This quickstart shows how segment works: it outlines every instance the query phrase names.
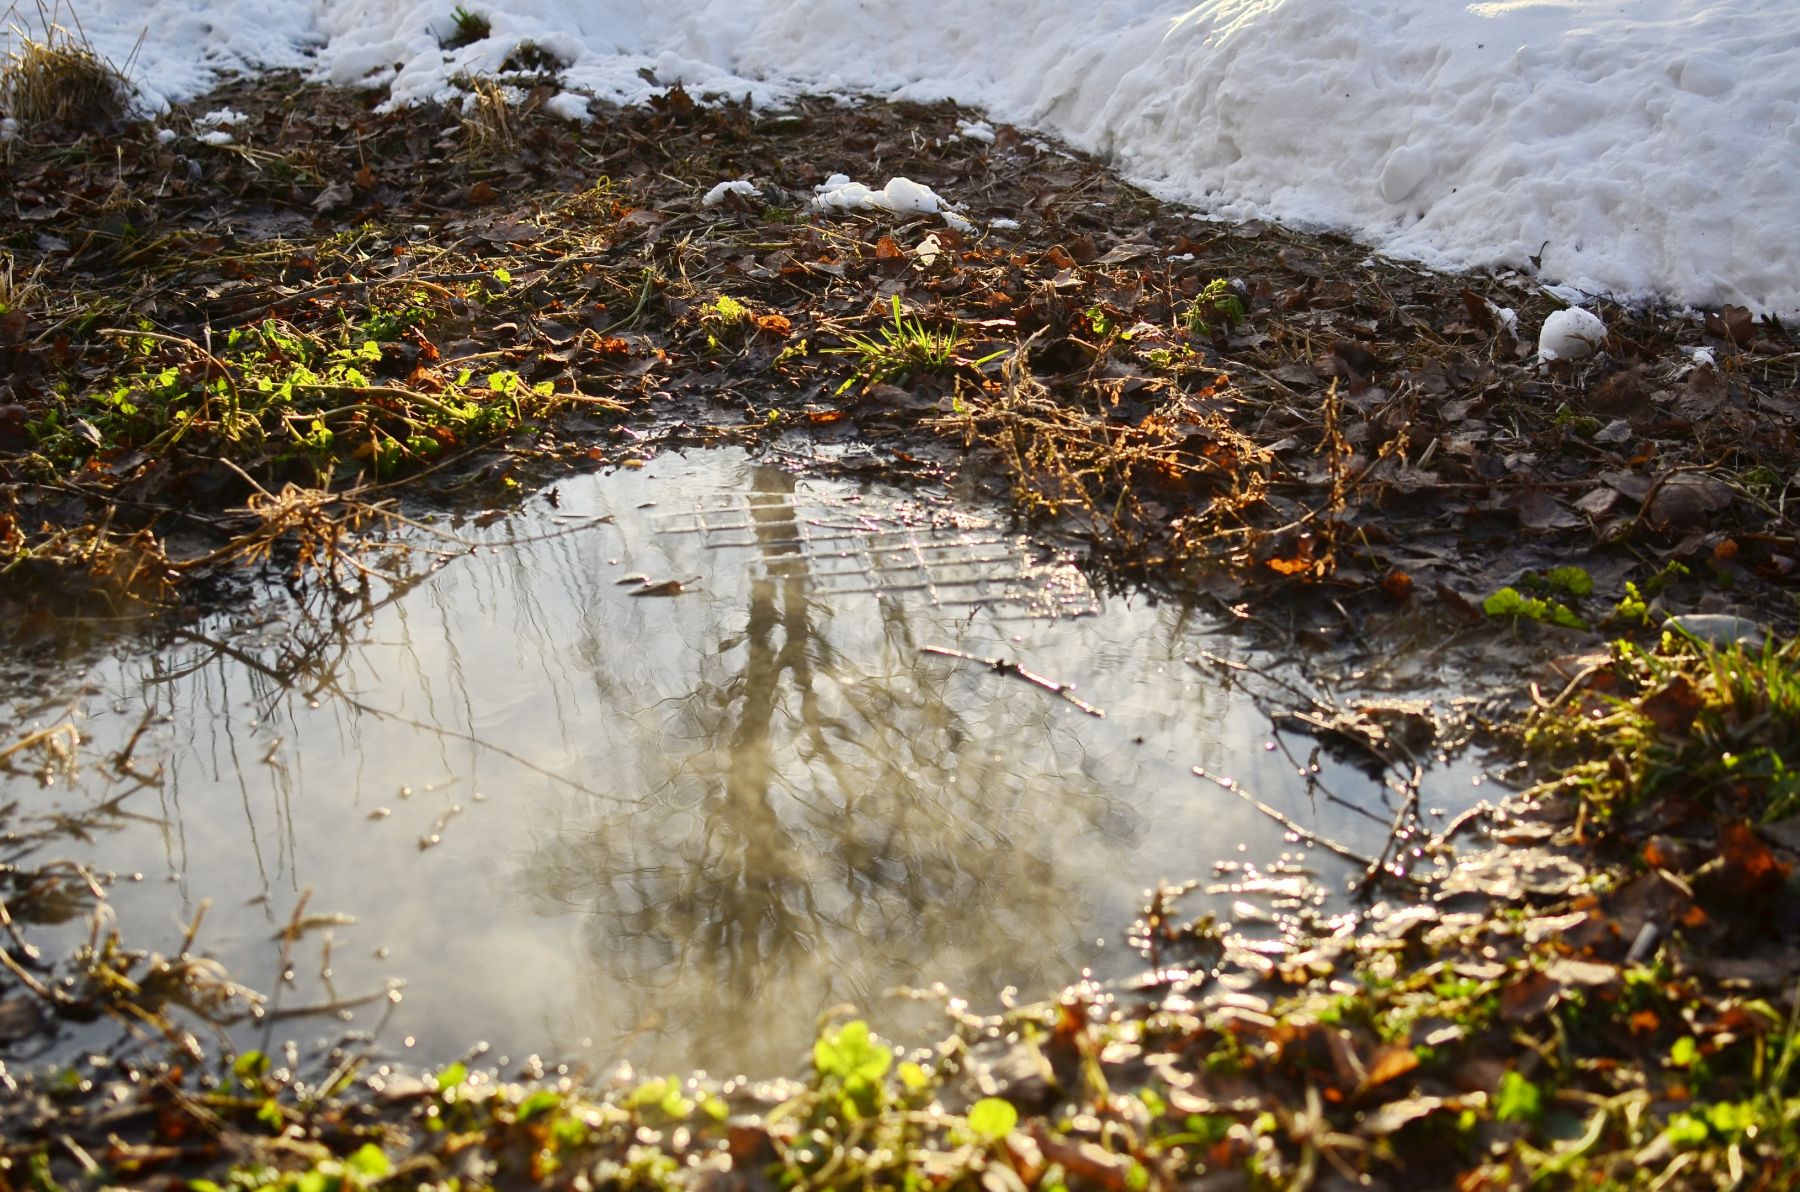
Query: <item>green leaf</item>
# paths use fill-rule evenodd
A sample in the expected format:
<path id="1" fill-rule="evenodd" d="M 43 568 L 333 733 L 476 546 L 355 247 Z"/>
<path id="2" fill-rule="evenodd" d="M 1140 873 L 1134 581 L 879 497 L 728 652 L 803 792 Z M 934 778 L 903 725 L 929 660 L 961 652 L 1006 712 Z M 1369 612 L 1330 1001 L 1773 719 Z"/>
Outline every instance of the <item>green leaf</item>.
<path id="1" fill-rule="evenodd" d="M 1498 590 L 1485 599 L 1482 606 L 1483 612 L 1491 617 L 1520 615 L 1524 613 L 1526 606 L 1525 598 L 1514 588 L 1509 586 Z"/>
<path id="2" fill-rule="evenodd" d="M 521 1101 L 516 1111 L 516 1121 L 525 1122 L 539 1114 L 555 1108 L 560 1104 L 561 1095 L 552 1090 L 545 1089 L 534 1092 Z"/>
<path id="3" fill-rule="evenodd" d="M 382 1149 L 373 1143 L 367 1143 L 345 1159 L 346 1166 L 358 1176 L 368 1180 L 378 1180 L 386 1178 L 393 1170 L 392 1163 Z"/>
<path id="4" fill-rule="evenodd" d="M 1671 1048 L 1669 1061 L 1672 1066 L 1680 1068 L 1691 1068 L 1699 1058 L 1699 1047 L 1696 1039 L 1690 1036 L 1683 1036 L 1676 1041 Z"/>
<path id="5" fill-rule="evenodd" d="M 1583 597 L 1590 595 L 1594 588 L 1593 580 L 1583 568 L 1576 566 L 1560 566 L 1551 570 L 1545 577 L 1547 584 L 1572 596 Z"/>
<path id="6" fill-rule="evenodd" d="M 437 1073 L 436 1081 L 439 1091 L 447 1091 L 462 1084 L 469 1076 L 467 1065 L 457 1060 Z"/>
<path id="7" fill-rule="evenodd" d="M 1535 1122 L 1542 1114 L 1542 1092 L 1536 1085 L 1516 1071 L 1510 1069 L 1501 1079 L 1496 1098 L 1496 1118 L 1501 1121 L 1518 1121 Z"/>
<path id="8" fill-rule="evenodd" d="M 834 1076 L 848 1083 L 853 1080 L 877 1081 L 886 1073 L 893 1059 L 892 1053 L 874 1039 L 866 1022 L 862 1020 L 853 1020 L 834 1033 L 820 1038 L 814 1045 L 814 1066 L 822 1076 Z"/>
<path id="9" fill-rule="evenodd" d="M 1678 1113 L 1671 1118 L 1665 1132 L 1670 1141 L 1678 1147 L 1689 1147 L 1703 1144 L 1708 1138 L 1709 1133 L 1707 1124 L 1696 1116 L 1686 1113 Z"/>
<path id="10" fill-rule="evenodd" d="M 967 1116 L 968 1125 L 973 1132 L 988 1141 L 999 1141 L 1011 1133 L 1018 1123 L 1019 1117 L 1016 1107 L 1001 1098 L 987 1097 L 976 1102 L 971 1108 Z"/>

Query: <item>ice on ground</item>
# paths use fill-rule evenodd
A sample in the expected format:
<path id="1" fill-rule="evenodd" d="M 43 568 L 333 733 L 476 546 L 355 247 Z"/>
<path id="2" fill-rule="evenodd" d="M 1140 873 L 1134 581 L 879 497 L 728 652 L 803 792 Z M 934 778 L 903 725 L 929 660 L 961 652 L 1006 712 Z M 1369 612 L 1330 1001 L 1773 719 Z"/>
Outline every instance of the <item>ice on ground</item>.
<path id="1" fill-rule="evenodd" d="M 720 204 L 727 194 L 737 194 L 752 198 L 761 198 L 762 192 L 747 180 L 731 180 L 718 183 L 702 197 L 702 206 L 708 208 L 714 207 Z"/>
<path id="2" fill-rule="evenodd" d="M 1586 294 L 1738 305 L 1800 318 L 1800 241 L 1790 226 L 1800 192 L 1800 8 L 1785 0 L 992 0 L 916 0 L 903 6 L 840 0 L 490 0 L 491 37 L 449 50 L 452 4 L 424 0 L 80 0 L 84 27 L 105 55 L 122 64 L 145 35 L 131 69 L 150 107 L 199 92 L 220 70 L 299 65 L 319 46 L 314 72 L 335 82 L 386 87 L 394 104 L 454 97 L 457 76 L 494 73 L 527 41 L 563 62 L 563 86 L 633 103 L 680 82 L 691 92 L 775 103 L 807 90 L 850 91 L 921 101 L 952 99 L 984 109 L 987 120 L 1043 130 L 1107 159 L 1158 194 L 1224 217 L 1262 217 L 1347 231 L 1388 253 L 1437 265 L 1525 268 Z"/>
<path id="3" fill-rule="evenodd" d="M 993 144 L 996 139 L 996 132 L 992 125 L 985 121 L 972 121 L 962 120 L 958 122 L 958 134 L 963 138 Z"/>
<path id="4" fill-rule="evenodd" d="M 194 121 L 197 126 L 208 128 L 230 127 L 243 123 L 248 117 L 243 113 L 227 107 L 204 114 Z"/>
<path id="5" fill-rule="evenodd" d="M 1539 358 L 1545 361 L 1582 359 L 1594 354 L 1606 336 L 1607 328 L 1599 317 L 1581 307 L 1569 307 L 1552 313 L 1544 320 L 1539 337 Z"/>
<path id="6" fill-rule="evenodd" d="M 904 214 L 939 214 L 953 228 L 960 231 L 972 229 L 972 223 L 957 212 L 931 188 L 903 177 L 892 178 L 880 191 L 853 181 L 846 175 L 839 173 L 829 176 L 825 182 L 814 187 L 813 208 L 824 211 L 882 210 Z"/>

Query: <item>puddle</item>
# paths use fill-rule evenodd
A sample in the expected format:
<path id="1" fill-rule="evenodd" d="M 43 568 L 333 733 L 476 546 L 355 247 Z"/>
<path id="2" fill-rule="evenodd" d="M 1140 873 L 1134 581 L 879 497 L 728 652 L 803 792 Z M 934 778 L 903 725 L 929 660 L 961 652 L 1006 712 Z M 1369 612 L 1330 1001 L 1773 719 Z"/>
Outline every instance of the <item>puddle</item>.
<path id="1" fill-rule="evenodd" d="M 1212 875 L 1216 863 L 1282 856 L 1340 890 L 1350 869 L 1327 852 L 1304 850 L 1254 807 L 1193 776 L 1192 767 L 1230 776 L 1307 827 L 1374 852 L 1390 816 L 1378 784 L 1352 768 L 1322 763 L 1339 803 L 1308 795 L 1262 712 L 1187 661 L 1203 650 L 1234 651 L 1209 621 L 1174 605 L 1096 598 L 1076 572 L 980 517 L 791 474 L 729 450 L 660 458 L 644 470 L 563 481 L 533 516 L 467 532 L 529 540 L 457 556 L 394 601 L 343 625 L 289 616 L 209 619 L 159 647 L 114 645 L 100 660 L 64 661 L 48 702 L 44 668 L 6 678 L 8 705 L 47 725 L 72 704 L 84 735 L 80 776 L 42 789 L 22 776 L 0 779 L 22 818 L 90 807 L 132 786 L 102 764 L 129 741 L 139 770 L 162 764 L 162 783 L 125 796 L 104 831 L 40 848 L 120 874 L 111 898 L 128 942 L 168 944 L 207 899 L 202 945 L 254 988 L 273 988 L 283 949 L 277 936 L 303 898 L 314 925 L 293 949 L 287 1007 L 406 985 L 398 1006 L 356 1010 L 352 1023 L 437 1061 L 485 1040 L 501 1055 L 632 1062 L 655 1070 L 788 1071 L 823 1012 L 849 1001 L 895 1032 L 928 1012 L 884 996 L 885 990 L 936 983 L 983 998 L 1008 985 L 1039 998 L 1087 968 L 1114 977 L 1142 967 L 1123 939 L 1148 884 Z M 1472 802 L 1471 771 L 1451 766 L 1428 775 L 1424 803 L 1453 811 Z M 1035 685 L 977 660 L 1006 659 L 1044 680 Z"/>

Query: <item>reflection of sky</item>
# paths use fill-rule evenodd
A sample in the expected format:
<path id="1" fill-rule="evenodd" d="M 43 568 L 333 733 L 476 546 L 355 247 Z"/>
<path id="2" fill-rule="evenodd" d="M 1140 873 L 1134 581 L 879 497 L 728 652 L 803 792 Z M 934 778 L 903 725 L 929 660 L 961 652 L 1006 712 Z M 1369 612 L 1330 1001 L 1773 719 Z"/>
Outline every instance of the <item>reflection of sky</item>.
<path id="1" fill-rule="evenodd" d="M 654 515 L 714 489 L 788 490 L 793 479 L 723 451 L 560 484 L 559 518 L 613 515 L 616 523 L 457 559 L 397 601 L 345 625 L 207 623 L 203 636 L 232 643 L 236 658 L 190 640 L 99 666 L 88 678 L 88 756 L 101 758 L 139 724 L 148 701 L 162 717 L 136 756 L 166 758 L 168 782 L 126 804 L 143 817 L 80 847 L 103 867 L 145 875 L 114 895 L 128 941 L 167 942 L 204 897 L 213 900 L 201 940 L 245 981 L 268 988 L 277 949 L 270 937 L 309 888 L 309 912 L 353 914 L 357 925 L 331 928 L 330 988 L 353 995 L 400 976 L 410 983 L 390 1035 L 414 1035 L 439 1056 L 485 1038 L 506 1052 L 771 1071 L 790 1064 L 821 1011 L 849 1000 L 881 1017 L 902 1012 L 882 991 L 937 981 L 981 997 L 1009 983 L 1040 996 L 1087 965 L 1119 974 L 1135 966 L 1119 942 L 1147 884 L 1207 874 L 1216 859 L 1271 858 L 1285 847 L 1267 819 L 1191 776 L 1192 765 L 1236 776 L 1304 822 L 1372 849 L 1383 835 L 1373 819 L 1327 804 L 1309 808 L 1259 714 L 1184 661 L 1205 645 L 1204 627 L 1175 605 L 1111 602 L 1103 616 L 1070 621 L 998 620 L 913 599 L 821 595 L 778 546 L 718 552 L 656 530 Z M 1108 710 L 1101 720 L 1024 683 L 921 651 L 932 645 L 1016 660 Z M 324 929 L 299 946 L 291 1004 L 318 999 L 324 989 Z M 634 598 L 617 580 L 634 572 L 693 581 L 678 598 Z M 258 670 L 298 656 L 309 664 L 286 684 Z M 757 525 L 765 545 L 785 537 L 780 506 Z M 83 793 L 32 797 L 91 798 L 103 779 L 91 764 Z"/>

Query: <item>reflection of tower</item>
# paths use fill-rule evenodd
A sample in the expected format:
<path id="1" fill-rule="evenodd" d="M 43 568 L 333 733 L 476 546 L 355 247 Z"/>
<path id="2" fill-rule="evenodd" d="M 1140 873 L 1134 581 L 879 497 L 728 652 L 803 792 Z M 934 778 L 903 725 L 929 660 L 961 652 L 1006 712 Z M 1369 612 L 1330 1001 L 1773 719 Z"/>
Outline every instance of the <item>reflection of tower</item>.
<path id="1" fill-rule="evenodd" d="M 894 985 L 938 981 L 991 991 L 997 979 L 1047 987 L 1074 972 L 1082 952 L 1073 923 L 1082 919 L 1081 895 L 1056 867 L 1074 840 L 1093 832 L 1105 800 L 1054 727 L 1061 719 L 1040 701 L 999 699 L 919 654 L 919 635 L 941 636 L 951 619 L 917 598 L 830 597 L 820 590 L 807 537 L 818 529 L 788 472 L 758 467 L 749 474 L 738 540 L 757 557 L 745 573 L 712 575 L 705 586 L 717 603 L 675 605 L 683 617 L 702 611 L 707 623 L 697 674 L 676 680 L 687 693 L 660 700 L 640 691 L 637 714 L 607 719 L 633 733 L 614 756 L 641 758 L 647 772 L 618 776 L 644 795 L 617 811 L 596 805 L 538 847 L 521 874 L 541 908 L 582 907 L 598 954 L 585 1004 L 600 1021 L 580 1031 L 635 1061 L 662 1055 L 690 1064 L 697 1055 L 750 1068 L 786 1065 L 800 1050 L 820 1009 L 848 1000 L 885 1013 L 882 994 Z"/>
<path id="2" fill-rule="evenodd" d="M 731 855 L 719 858 L 735 871 L 736 895 L 712 899 L 707 914 L 693 925 L 726 961 L 727 985 L 741 998 L 754 997 L 766 966 L 813 935 L 808 918 L 816 912 L 797 846 L 772 801 L 771 785 L 778 774 L 770 728 L 781 699 L 781 675 L 792 671 L 794 685 L 804 693 L 811 684 L 806 651 L 813 638 L 806 601 L 806 561 L 799 544 L 792 502 L 784 500 L 751 505 L 752 523 L 769 575 L 751 579 L 745 634 L 746 659 L 738 691 L 741 711 L 728 739 L 721 786 L 707 814 L 708 836 Z M 792 494 L 793 478 L 777 469 L 760 467 L 753 470 L 754 492 Z"/>

